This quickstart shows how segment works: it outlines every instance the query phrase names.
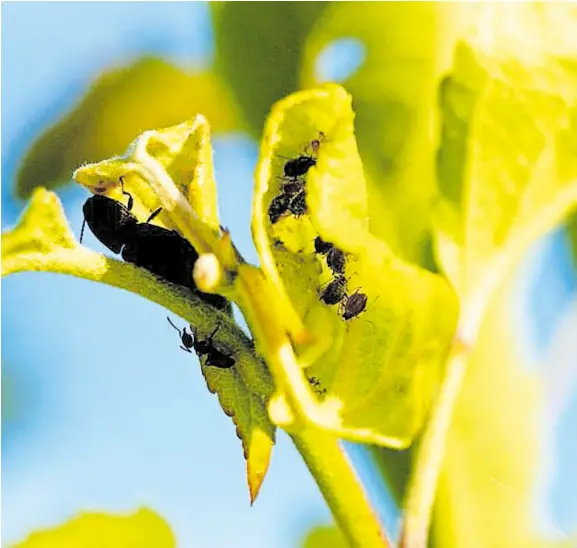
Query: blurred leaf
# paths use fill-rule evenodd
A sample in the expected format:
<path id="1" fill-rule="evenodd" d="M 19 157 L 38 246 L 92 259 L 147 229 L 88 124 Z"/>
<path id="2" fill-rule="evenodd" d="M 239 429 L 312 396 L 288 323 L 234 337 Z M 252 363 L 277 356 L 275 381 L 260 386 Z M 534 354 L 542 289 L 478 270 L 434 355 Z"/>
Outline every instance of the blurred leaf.
<path id="1" fill-rule="evenodd" d="M 437 247 L 440 260 L 462 298 L 461 334 L 473 347 L 464 384 L 454 410 L 435 513 L 436 546 L 447 547 L 489 548 L 545 546 L 533 516 L 536 493 L 536 478 L 545 464 L 540 434 L 544 389 L 543 378 L 525 366 L 513 342 L 516 335 L 510 313 L 510 289 L 517 267 L 532 243 L 562 222 L 577 210 L 577 44 L 574 38 L 577 8 L 567 4 L 533 4 L 505 5 L 493 4 L 478 7 L 477 18 L 479 25 L 468 33 L 468 40 L 458 48 L 453 71 L 443 86 L 444 139 L 439 158 L 439 174 L 444 197 L 437 216 Z"/>
<path id="2" fill-rule="evenodd" d="M 307 40 L 301 75 L 301 85 L 309 88 L 318 82 L 317 67 L 321 53 L 341 40 L 354 41 L 363 49 L 364 59 L 357 70 L 343 81 L 343 85 L 353 96 L 356 115 L 355 128 L 367 178 L 371 230 L 378 236 L 386 240 L 396 254 L 419 264 L 427 264 L 431 201 L 436 191 L 434 165 L 437 142 L 434 127 L 436 111 L 435 91 L 441 74 L 447 67 L 455 42 L 456 30 L 466 8 L 456 3 L 412 2 L 339 2 L 330 5 L 316 25 Z M 340 61 L 352 54 L 346 50 L 341 53 Z"/>
<path id="3" fill-rule="evenodd" d="M 33 189 L 38 186 L 53 188 L 69 181 L 72 172 L 78 165 L 122 153 L 135 135 L 146 129 L 176 124 L 198 112 L 204 114 L 210 121 L 214 131 L 230 131 L 238 128 L 238 116 L 225 87 L 215 75 L 209 72 L 188 75 L 178 68 L 158 59 L 144 58 L 125 68 L 112 70 L 100 76 L 77 107 L 64 118 L 38 138 L 26 155 L 17 177 L 17 195 L 22 198 L 28 197 Z"/>
<path id="4" fill-rule="evenodd" d="M 117 548 L 171 548 L 176 547 L 176 541 L 173 534 L 165 521 L 149 509 L 141 509 L 131 515 L 122 516 L 100 513 L 84 513 L 62 525 L 54 528 L 32 533 L 25 541 L 12 545 L 12 548 L 92 548 L 96 547 Z"/>
<path id="5" fill-rule="evenodd" d="M 212 13 L 215 41 L 215 70 L 229 86 L 249 126 L 252 135 L 256 137 L 260 135 L 267 115 L 273 103 L 297 89 L 299 72 L 305 38 L 329 4 L 324 2 L 212 2 L 208 5 Z"/>
<path id="6" fill-rule="evenodd" d="M 539 371 L 532 370 L 520 354 L 519 346 L 513 343 L 518 336 L 511 311 L 509 296 L 513 281 L 510 277 L 495 294 L 488 309 L 468 365 L 467 374 L 455 408 L 446 448 L 444 470 L 437 493 L 434 521 L 434 546 L 441 548 L 496 548 L 511 547 L 520 548 L 573 547 L 575 539 L 559 542 L 547 541 L 539 527 L 541 516 L 536 517 L 537 500 L 541 495 L 538 483 L 543 474 L 549 449 L 545 447 L 542 435 L 546 386 Z"/>
<path id="7" fill-rule="evenodd" d="M 335 526 L 317 526 L 308 532 L 301 545 L 302 548 L 349 548 L 349 544 L 340 530 Z"/>
<path id="8" fill-rule="evenodd" d="M 577 47 L 572 35 L 572 25 L 577 19 L 577 14 L 570 6 L 540 7 L 511 7 L 481 9 L 480 14 L 493 29 L 489 34 L 496 42 L 489 45 L 486 30 L 480 31 L 457 49 L 454 69 L 443 87 L 444 138 L 439 157 L 439 178 L 444 194 L 438 217 L 438 249 L 440 260 L 464 298 L 482 284 L 483 278 L 493 271 L 498 257 L 516 239 L 526 247 L 534 237 L 524 237 L 524 225 L 532 223 L 536 215 L 549 203 L 560 197 L 566 183 L 577 176 L 577 89 L 574 84 L 577 73 Z M 506 27 L 509 23 L 517 33 L 510 37 Z M 565 19 L 562 27 L 555 26 Z"/>
<path id="9" fill-rule="evenodd" d="M 319 380 L 326 407 L 338 410 L 338 419 L 334 426 L 342 437 L 362 437 L 375 443 L 396 447 L 407 447 L 421 427 L 441 376 L 441 366 L 456 325 L 457 305 L 454 295 L 442 278 L 404 263 L 392 254 L 387 245 L 369 232 L 367 194 L 354 136 L 351 98 L 340 86 L 329 85 L 315 90 L 294 94 L 275 106 L 268 121 L 261 152 L 253 214 L 253 232 L 263 267 L 269 279 L 276 281 L 280 292 L 288 294 L 298 313 L 313 334 L 326 334 L 331 346 L 318 362 L 307 370 L 306 374 Z M 308 214 L 298 218 L 288 214 L 272 225 L 268 213 L 271 202 L 280 193 L 283 167 L 287 157 L 295 158 L 312 139 L 319 138 L 319 130 L 324 133 L 318 154 L 318 164 L 309 170 L 306 183 Z M 366 310 L 361 317 L 344 322 L 341 307 L 324 305 L 319 298 L 319 289 L 333 278 L 323 255 L 315 254 L 314 239 L 318 235 L 346 252 L 346 276 L 349 295 L 360 289 L 369 297 Z"/>

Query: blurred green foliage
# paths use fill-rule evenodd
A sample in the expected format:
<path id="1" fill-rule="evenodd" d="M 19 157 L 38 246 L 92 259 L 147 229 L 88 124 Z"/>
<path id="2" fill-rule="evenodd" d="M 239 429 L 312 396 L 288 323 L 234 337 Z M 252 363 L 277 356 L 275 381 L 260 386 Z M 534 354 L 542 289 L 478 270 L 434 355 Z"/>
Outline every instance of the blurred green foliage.
<path id="1" fill-rule="evenodd" d="M 176 548 L 176 542 L 172 532 L 164 520 L 152 511 L 142 508 L 131 515 L 115 515 L 100 513 L 83 513 L 57 527 L 34 532 L 24 541 L 12 546 L 12 548 L 92 548 L 96 546 L 110 548 Z"/>

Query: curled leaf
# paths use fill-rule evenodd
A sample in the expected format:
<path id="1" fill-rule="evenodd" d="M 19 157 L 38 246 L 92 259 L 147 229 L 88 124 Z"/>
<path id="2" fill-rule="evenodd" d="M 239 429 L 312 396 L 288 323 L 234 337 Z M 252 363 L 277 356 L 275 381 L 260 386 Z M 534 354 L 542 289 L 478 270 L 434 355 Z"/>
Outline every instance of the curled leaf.
<path id="1" fill-rule="evenodd" d="M 442 278 L 403 262 L 392 253 L 386 244 L 371 233 L 368 215 L 367 192 L 353 131 L 353 115 L 350 96 L 339 86 L 329 85 L 321 88 L 292 95 L 275 106 L 268 123 L 258 174 L 253 216 L 253 230 L 265 272 L 293 304 L 309 331 L 316 337 L 331 339 L 330 347 L 306 372 L 327 406 L 338 412 L 332 426 L 341 436 L 396 447 L 407 447 L 421 427 L 442 374 L 442 364 L 456 325 L 457 304 L 454 295 Z M 274 199 L 285 192 L 284 164 L 305 151 L 313 147 L 316 164 L 307 171 L 305 184 L 307 212 L 297 217 L 289 212 L 272 223 L 270 212 Z M 320 299 L 323 288 L 335 278 L 326 255 L 315 252 L 315 237 L 320 236 L 345 254 L 344 274 L 347 296 L 337 305 L 325 305 Z M 347 308 L 347 299 L 362 293 L 368 299 L 358 315 Z"/>

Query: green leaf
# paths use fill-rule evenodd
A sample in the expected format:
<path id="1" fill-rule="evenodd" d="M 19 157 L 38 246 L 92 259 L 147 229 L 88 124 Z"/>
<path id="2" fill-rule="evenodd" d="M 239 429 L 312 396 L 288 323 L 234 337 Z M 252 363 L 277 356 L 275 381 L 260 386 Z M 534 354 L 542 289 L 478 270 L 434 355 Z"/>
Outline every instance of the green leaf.
<path id="1" fill-rule="evenodd" d="M 317 84 L 319 55 L 340 40 L 355 40 L 358 47 L 364 50 L 361 65 L 341 83 L 354 97 L 356 135 L 363 160 L 368 192 L 371 230 L 375 235 L 385 239 L 395 253 L 408 260 L 432 267 L 429 238 L 431 202 L 436 190 L 434 167 L 438 136 L 431 129 L 436 122 L 436 87 L 453 51 L 457 28 L 467 8 L 455 3 L 412 2 L 337 2 L 328 6 L 307 39 L 301 72 L 301 85 L 306 88 Z"/>
<path id="2" fill-rule="evenodd" d="M 306 37 L 329 4 L 328 2 L 293 2 L 243 3 L 224 2 L 209 4 L 212 15 L 215 38 L 215 72 L 228 83 L 254 137 L 260 135 L 266 117 L 273 103 L 298 88 L 299 69 Z"/>
<path id="3" fill-rule="evenodd" d="M 60 202 L 56 195 L 40 187 L 35 192 L 29 206 L 25 211 L 15 229 L 2 234 L 2 276 L 25 269 L 26 264 L 34 261 L 34 256 L 52 255 L 57 262 L 60 255 L 69 253 L 77 247 L 77 243 L 71 230 Z"/>
<path id="4" fill-rule="evenodd" d="M 275 106 L 268 121 L 262 146 L 253 211 L 253 233 L 264 271 L 294 308 L 314 337 L 330 340 L 330 346 L 305 373 L 321 382 L 318 388 L 324 407 L 337 412 L 332 426 L 339 436 L 400 448 L 408 446 L 421 428 L 442 373 L 442 363 L 456 325 L 457 306 L 455 297 L 442 278 L 404 263 L 392 253 L 386 244 L 370 232 L 368 217 L 368 195 L 354 137 L 351 98 L 340 86 L 328 85 L 318 89 L 294 94 Z M 321 140 L 316 167 L 309 169 L 306 182 L 308 213 L 300 218 L 285 214 L 275 225 L 270 223 L 268 212 L 271 202 L 281 191 L 283 168 L 286 158 L 296 157 L 320 134 Z M 324 257 L 314 253 L 314 238 L 319 235 L 345 252 L 348 295 L 360 290 L 369 297 L 365 313 L 345 323 L 340 307 L 324 305 L 319 298 L 319 289 L 333 278 Z"/>
<path id="5" fill-rule="evenodd" d="M 230 131 L 239 127 L 238 116 L 226 89 L 218 78 L 211 72 L 189 74 L 159 59 L 144 58 L 129 66 L 108 71 L 99 77 L 79 104 L 59 122 L 40 136 L 28 152 L 18 173 L 16 191 L 20 198 L 29 197 L 33 189 L 38 186 L 53 188 L 69 182 L 72 171 L 80 164 L 121 153 L 138 133 L 144 129 L 173 125 L 199 112 L 208 117 L 215 131 Z"/>
<path id="6" fill-rule="evenodd" d="M 275 442 L 275 433 L 276 429 L 270 421 L 266 407 L 267 398 L 263 395 L 254 394 L 254 386 L 248 386 L 240 371 L 250 368 L 250 364 L 243 363 L 241 357 L 235 357 L 236 362 L 235 367 L 228 369 L 220 369 L 202 364 L 202 370 L 210 392 L 218 394 L 219 401 L 226 414 L 231 416 L 236 426 L 237 435 L 242 442 L 245 459 L 247 463 L 247 475 L 251 504 L 255 501 L 267 471 L 273 446 Z M 272 392 L 270 384 L 263 386 L 261 382 L 260 392 L 271 396 Z"/>
<path id="7" fill-rule="evenodd" d="M 462 299 L 461 337 L 472 347 L 464 383 L 453 412 L 435 510 L 435 545 L 446 547 L 550 546 L 529 516 L 533 514 L 537 475 L 545 464 L 539 427 L 544 409 L 545 384 L 541 375 L 526 366 L 515 344 L 516 335 L 510 312 L 510 296 L 512 281 L 527 250 L 536 240 L 574 215 L 577 208 L 577 87 L 577 48 L 574 38 L 577 9 L 569 4 L 488 5 L 477 7 L 476 16 L 479 26 L 470 30 L 464 43 L 457 49 L 454 69 L 442 87 L 443 139 L 439 159 L 439 174 L 443 198 L 437 214 L 436 242 L 439 259 Z"/>
<path id="8" fill-rule="evenodd" d="M 105 546 L 109 548 L 172 548 L 177 547 L 175 537 L 166 522 L 153 511 L 143 508 L 130 515 L 114 515 L 102 513 L 83 513 L 60 526 L 32 533 L 25 541 L 12 545 L 12 548 L 91 548 L 95 546 Z"/>

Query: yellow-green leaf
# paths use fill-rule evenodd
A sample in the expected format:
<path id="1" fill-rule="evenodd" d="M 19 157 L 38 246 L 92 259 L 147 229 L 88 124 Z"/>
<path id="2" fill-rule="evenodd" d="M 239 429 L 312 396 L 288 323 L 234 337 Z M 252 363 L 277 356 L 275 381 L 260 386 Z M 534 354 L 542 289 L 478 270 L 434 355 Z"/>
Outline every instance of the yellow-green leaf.
<path id="1" fill-rule="evenodd" d="M 34 257 L 45 254 L 50 254 L 58 258 L 76 248 L 77 244 L 64 213 L 62 206 L 56 195 L 40 187 L 34 193 L 30 205 L 25 211 L 15 229 L 2 233 L 2 276 L 25 269 L 23 265 L 34 263 Z"/>
<path id="2" fill-rule="evenodd" d="M 440 205 L 438 249 L 440 261 L 462 297 L 466 298 L 483 286 L 488 275 L 495 277 L 495 269 L 505 247 L 510 252 L 511 241 L 517 239 L 527 245 L 523 227 L 558 194 L 566 183 L 577 176 L 577 156 L 570 150 L 577 133 L 577 66 L 566 60 L 577 53 L 571 25 L 577 20 L 577 13 L 573 5 L 532 5 L 479 7 L 478 17 L 484 26 L 471 32 L 468 40 L 457 49 L 453 71 L 444 83 L 441 96 L 444 130 L 439 165 L 439 179 L 444 198 Z"/>
<path id="3" fill-rule="evenodd" d="M 336 2 L 329 5 L 307 39 L 301 70 L 301 84 L 306 88 L 318 84 L 319 61 L 324 51 L 343 40 L 356 46 L 360 56 L 358 68 L 341 83 L 354 97 L 356 135 L 365 167 L 372 233 L 386 240 L 396 254 L 420 264 L 430 261 L 428 248 L 431 200 L 436 188 L 434 168 L 437 142 L 436 133 L 431 129 L 436 121 L 436 87 L 441 74 L 447 68 L 455 41 L 456 30 L 466 8 L 456 3 L 414 2 Z M 353 55 L 346 50 L 341 55 Z"/>
<path id="4" fill-rule="evenodd" d="M 122 178 L 125 191 L 129 192 L 134 199 L 133 212 L 144 221 L 156 208 L 162 205 L 161 197 L 142 175 L 143 167 L 140 163 L 139 154 L 154 160 L 160 169 L 169 177 L 179 195 L 173 199 L 186 198 L 199 220 L 215 231 L 219 226 L 217 206 L 217 198 L 212 161 L 212 150 L 210 144 L 210 130 L 206 119 L 199 114 L 193 119 L 164 129 L 152 129 L 143 134 L 132 143 L 124 155 L 81 166 L 74 171 L 73 178 L 93 193 L 103 194 L 125 203 L 126 198 L 122 193 L 120 179 Z M 155 219 L 155 223 L 172 228 L 176 228 L 168 211 L 164 211 Z"/>
<path id="5" fill-rule="evenodd" d="M 329 349 L 306 371 L 327 407 L 338 411 L 333 427 L 342 436 L 397 447 L 408 446 L 422 425 L 442 372 L 442 363 L 456 324 L 457 305 L 454 295 L 442 278 L 404 263 L 392 253 L 386 244 L 370 232 L 368 213 L 368 196 L 354 137 L 351 98 L 340 86 L 328 85 L 318 89 L 295 94 L 275 105 L 266 127 L 257 176 L 257 186 L 253 212 L 253 232 L 264 270 L 316 338 L 330 340 Z M 287 213 L 272 225 L 268 213 L 272 200 L 282 192 L 284 162 L 300 154 L 311 142 L 320 138 L 316 166 L 308 170 L 306 186 L 308 213 L 299 218 Z M 345 251 L 348 295 L 361 291 L 369 297 L 366 311 L 345 323 L 342 307 L 325 305 L 319 298 L 320 289 L 333 278 L 324 256 L 315 254 L 314 239 L 318 235 Z"/>
<path id="6" fill-rule="evenodd" d="M 143 508 L 130 515 L 114 515 L 102 513 L 83 513 L 64 524 L 57 527 L 35 532 L 22 542 L 12 545 L 12 548 L 91 548 L 95 547 L 118 548 L 176 548 L 176 541 L 174 535 L 164 520 L 153 511 Z"/>
<path id="7" fill-rule="evenodd" d="M 499 548 L 503 546 L 538 547 L 550 545 L 530 518 L 534 511 L 537 472 L 542 472 L 544 464 L 540 432 L 545 384 L 543 378 L 525 365 L 513 341 L 517 336 L 510 311 L 512 280 L 525 253 L 536 240 L 575 214 L 577 207 L 577 86 L 577 44 L 574 38 L 577 10 L 573 4 L 490 4 L 477 7 L 477 24 L 456 51 L 455 66 L 441 90 L 444 131 L 438 172 L 443 193 L 437 216 L 437 255 L 462 299 L 461 337 L 472 347 L 466 376 L 453 413 L 435 511 L 435 538 L 437 547 Z"/>
<path id="8" fill-rule="evenodd" d="M 235 367 L 228 369 L 223 369 L 202 365 L 202 370 L 210 391 L 217 394 L 221 405 L 226 414 L 232 418 L 236 426 L 237 437 L 241 440 L 247 465 L 247 475 L 251 504 L 255 501 L 267 471 L 272 451 L 275 441 L 275 433 L 276 429 L 269 419 L 266 404 L 268 398 L 272 393 L 272 385 L 261 385 L 260 390 L 255 392 L 255 387 L 248 385 L 241 372 L 252 366 L 244 363 L 241 356 L 237 354 L 233 355 L 236 362 Z"/>
<path id="9" fill-rule="evenodd" d="M 17 177 L 17 194 L 21 197 L 28 197 L 33 189 L 38 186 L 53 188 L 69 181 L 71 172 L 79 165 L 122 153 L 135 136 L 144 129 L 168 126 L 189 118 L 197 112 L 206 115 L 215 131 L 230 131 L 239 127 L 239 121 L 235 108 L 223 83 L 211 72 L 188 74 L 178 68 L 158 59 L 144 58 L 127 67 L 111 70 L 101 75 L 87 92 L 79 105 L 54 126 L 41 135 L 26 155 Z"/>

